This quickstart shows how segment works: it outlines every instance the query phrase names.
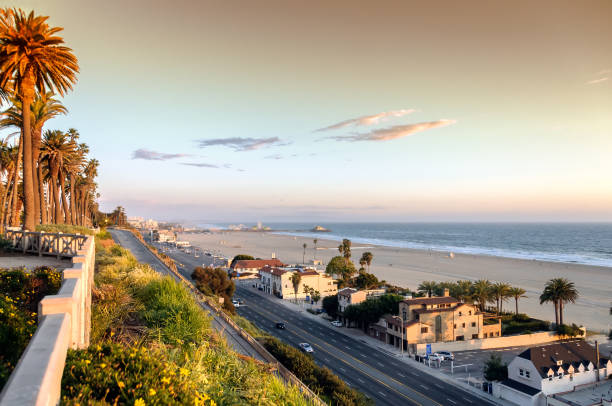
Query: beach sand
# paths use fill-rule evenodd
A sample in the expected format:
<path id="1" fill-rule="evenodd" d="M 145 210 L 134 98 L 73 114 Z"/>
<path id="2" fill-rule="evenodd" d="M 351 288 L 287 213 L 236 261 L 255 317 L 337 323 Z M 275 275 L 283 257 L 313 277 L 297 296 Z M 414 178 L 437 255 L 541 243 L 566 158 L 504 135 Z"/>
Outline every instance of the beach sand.
<path id="1" fill-rule="evenodd" d="M 414 290 L 424 280 L 446 281 L 488 279 L 493 282 L 506 282 L 525 289 L 527 297 L 519 300 L 519 311 L 541 319 L 554 320 L 554 310 L 552 304 L 539 305 L 539 296 L 547 280 L 556 277 L 564 277 L 574 282 L 580 294 L 577 304 L 566 304 L 563 321 L 584 326 L 591 330 L 608 332 L 612 324 L 612 317 L 609 312 L 612 301 L 612 268 L 476 255 L 456 254 L 451 258 L 449 253 L 358 244 L 352 244 L 352 258 L 357 267 L 361 253 L 367 250 L 373 253 L 374 258 L 370 270 L 381 280 Z M 333 256 L 338 255 L 338 241 L 325 240 L 322 232 L 315 252 L 312 238 L 296 237 L 263 232 L 217 232 L 212 234 L 180 234 L 179 239 L 188 241 L 204 250 L 213 250 L 231 258 L 237 254 L 246 254 L 262 258 L 270 258 L 273 253 L 286 264 L 302 263 L 303 243 L 307 244 L 305 262 L 312 260 L 315 256 L 326 264 Z M 515 305 L 513 298 L 504 304 L 504 309 L 514 311 Z"/>

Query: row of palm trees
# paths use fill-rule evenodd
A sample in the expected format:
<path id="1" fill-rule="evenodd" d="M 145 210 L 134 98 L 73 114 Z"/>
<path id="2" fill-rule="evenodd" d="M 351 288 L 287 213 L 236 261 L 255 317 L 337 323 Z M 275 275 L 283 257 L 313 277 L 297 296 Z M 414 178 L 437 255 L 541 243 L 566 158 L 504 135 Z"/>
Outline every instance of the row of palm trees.
<path id="1" fill-rule="evenodd" d="M 23 229 L 34 230 L 37 223 L 56 222 L 86 225 L 86 216 L 92 209 L 92 194 L 96 192 L 93 181 L 98 165 L 96 160 L 86 161 L 87 146 L 77 143 L 78 135 L 75 131 L 63 132 L 42 132 L 46 121 L 67 111 L 53 95 L 64 95 L 74 85 L 79 69 L 77 59 L 57 34 L 62 28 L 49 26 L 47 22 L 48 17 L 40 16 L 18 9 L 0 8 L 0 98 L 12 106 L 2 114 L 3 127 L 18 127 L 18 141 L 10 145 L 6 139 L 2 143 L 2 171 L 3 181 L 2 223 L 20 224 L 18 206 L 23 205 Z"/>
<path id="2" fill-rule="evenodd" d="M 445 289 L 449 290 L 450 295 L 463 302 L 471 302 L 477 304 L 481 311 L 486 311 L 487 304 L 491 303 L 495 305 L 495 310 L 498 315 L 503 312 L 503 303 L 513 298 L 515 302 L 515 314 L 519 315 L 519 300 L 525 297 L 525 289 L 501 282 L 492 282 L 488 280 L 482 279 L 474 282 L 467 280 L 461 280 L 454 282 L 447 282 L 425 281 L 418 286 L 417 291 L 430 297 L 434 295 L 442 295 Z M 578 292 L 574 284 L 565 278 L 553 278 L 547 282 L 540 298 L 540 304 L 553 303 L 555 310 L 555 321 L 557 325 L 563 325 L 563 311 L 565 303 L 574 303 L 578 297 Z"/>
<path id="3" fill-rule="evenodd" d="M 91 225 L 93 213 L 97 211 L 95 179 L 99 165 L 98 161 L 87 157 L 89 150 L 86 144 L 80 143 L 78 131 L 43 130 L 49 120 L 59 115 L 66 114 L 67 110 L 56 97 L 56 93 L 62 96 L 73 87 L 79 69 L 77 61 L 70 48 L 65 47 L 63 39 L 55 34 L 63 29 L 47 25 L 48 17 L 37 16 L 32 12 L 27 14 L 22 9 L 0 9 L 0 98 L 3 104 L 9 104 L 0 117 L 0 129 L 15 129 L 16 131 L 0 142 L 0 227 L 23 225 L 24 230 L 34 230 L 36 225 L 49 223 L 81 225 Z"/>

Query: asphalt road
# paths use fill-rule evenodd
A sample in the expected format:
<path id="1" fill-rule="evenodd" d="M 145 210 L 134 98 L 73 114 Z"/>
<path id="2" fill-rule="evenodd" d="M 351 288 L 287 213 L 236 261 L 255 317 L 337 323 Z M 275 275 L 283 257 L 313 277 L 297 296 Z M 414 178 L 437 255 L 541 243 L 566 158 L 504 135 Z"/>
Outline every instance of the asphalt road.
<path id="1" fill-rule="evenodd" d="M 312 355 L 317 364 L 327 367 L 352 387 L 356 388 L 375 400 L 377 405 L 446 405 L 451 406 L 468 405 L 491 405 L 492 403 L 419 370 L 336 330 L 332 325 L 327 326 L 311 320 L 298 312 L 291 311 L 271 297 L 262 296 L 252 288 L 237 285 L 235 296 L 244 299 L 245 305 L 238 308 L 238 312 L 263 330 L 298 348 L 298 343 L 307 342 L 312 345 L 315 351 Z M 205 256 L 195 257 L 176 250 L 170 250 L 165 252 L 182 264 L 182 272 L 190 272 L 193 267 L 202 265 L 207 260 Z M 277 330 L 274 325 L 281 320 L 287 324 L 287 330 Z"/>
<path id="2" fill-rule="evenodd" d="M 180 279 L 172 272 L 146 247 L 135 237 L 129 231 L 116 229 L 109 229 L 114 241 L 132 252 L 138 261 L 149 265 L 158 272 L 165 275 L 169 275 L 180 283 Z M 251 346 L 251 345 L 238 334 L 221 318 L 217 316 L 215 310 L 210 308 L 205 302 L 199 304 L 213 316 L 212 325 L 216 330 L 223 334 L 227 342 L 236 351 L 264 362 L 264 359 Z M 190 272 L 185 268 L 180 268 L 179 271 L 190 280 Z"/>

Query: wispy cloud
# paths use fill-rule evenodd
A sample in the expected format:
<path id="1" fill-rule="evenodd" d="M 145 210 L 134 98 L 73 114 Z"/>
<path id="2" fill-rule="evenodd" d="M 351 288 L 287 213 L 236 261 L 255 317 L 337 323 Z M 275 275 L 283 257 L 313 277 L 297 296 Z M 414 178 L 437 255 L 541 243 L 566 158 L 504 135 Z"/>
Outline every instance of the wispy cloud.
<path id="1" fill-rule="evenodd" d="M 604 77 L 602 78 L 596 79 L 586 82 L 587 85 L 591 85 L 601 83 L 609 80 L 609 77 Z"/>
<path id="2" fill-rule="evenodd" d="M 132 159 L 139 159 L 148 160 L 163 161 L 177 158 L 188 157 L 192 155 L 188 154 L 174 154 L 162 153 L 146 149 L 138 149 L 132 152 Z"/>
<path id="3" fill-rule="evenodd" d="M 283 156 L 279 154 L 275 154 L 273 155 L 265 156 L 264 159 L 280 160 L 285 158 Z"/>
<path id="4" fill-rule="evenodd" d="M 220 166 L 206 163 L 196 163 L 190 162 L 188 163 L 181 163 L 181 165 L 197 167 L 202 168 L 220 168 L 218 167 Z"/>
<path id="5" fill-rule="evenodd" d="M 416 111 L 415 109 L 403 109 L 399 110 L 395 110 L 351 119 L 345 120 L 329 126 L 315 130 L 315 132 L 320 132 L 339 129 L 344 128 L 350 126 L 366 126 L 370 125 L 377 124 L 382 120 L 386 118 L 393 117 L 400 117 L 405 115 L 410 114 Z"/>
<path id="6" fill-rule="evenodd" d="M 236 151 L 250 151 L 259 149 L 263 147 L 274 146 L 282 146 L 290 144 L 283 141 L 277 137 L 263 138 L 253 138 L 231 137 L 230 138 L 208 139 L 202 139 L 196 140 L 197 144 L 200 148 L 204 148 L 212 146 L 225 146 L 233 149 Z"/>
<path id="7" fill-rule="evenodd" d="M 333 139 L 339 141 L 348 141 L 352 142 L 357 141 L 385 141 L 405 137 L 416 133 L 435 128 L 447 126 L 456 123 L 456 120 L 443 119 L 436 121 L 419 123 L 404 125 L 399 125 L 381 129 L 374 130 L 367 133 L 356 133 L 353 135 L 327 137 Z"/>

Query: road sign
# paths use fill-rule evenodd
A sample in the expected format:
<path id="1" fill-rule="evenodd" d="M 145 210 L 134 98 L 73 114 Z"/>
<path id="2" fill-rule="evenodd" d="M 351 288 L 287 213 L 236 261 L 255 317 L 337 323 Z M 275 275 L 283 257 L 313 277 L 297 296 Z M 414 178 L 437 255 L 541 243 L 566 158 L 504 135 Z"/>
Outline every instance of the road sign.
<path id="1" fill-rule="evenodd" d="M 426 344 L 426 354 L 428 354 L 428 355 L 432 353 L 431 344 Z"/>

